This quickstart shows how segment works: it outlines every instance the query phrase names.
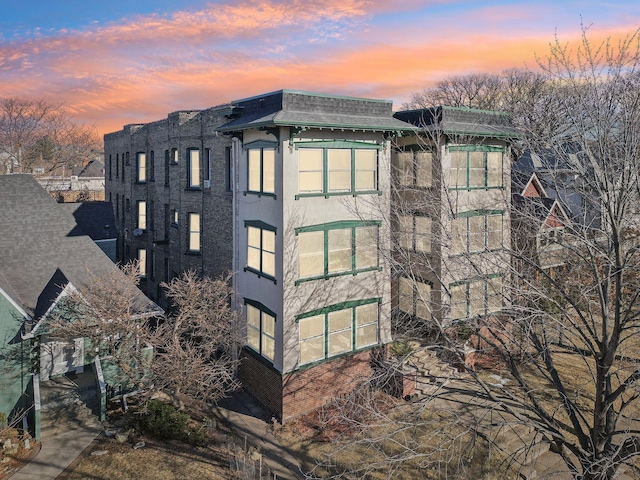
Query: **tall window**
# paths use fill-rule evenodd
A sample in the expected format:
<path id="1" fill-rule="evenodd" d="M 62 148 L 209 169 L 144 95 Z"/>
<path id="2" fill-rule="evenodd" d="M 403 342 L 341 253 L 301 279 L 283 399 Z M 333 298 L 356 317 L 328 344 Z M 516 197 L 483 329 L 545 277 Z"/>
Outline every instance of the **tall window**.
<path id="1" fill-rule="evenodd" d="M 247 230 L 247 265 L 245 269 L 266 277 L 275 278 L 275 240 L 276 228 L 258 221 L 245 221 L 245 226 Z"/>
<path id="2" fill-rule="evenodd" d="M 275 356 L 275 325 L 276 315 L 260 303 L 245 299 L 245 303 L 247 315 L 247 344 L 258 353 L 269 360 L 273 361 Z"/>
<path id="3" fill-rule="evenodd" d="M 503 150 L 497 147 L 467 146 L 459 146 L 457 147 L 449 147 L 451 162 L 451 169 L 450 188 L 457 189 L 489 188 L 490 187 L 502 187 L 503 183 Z"/>
<path id="4" fill-rule="evenodd" d="M 204 188 L 211 188 L 211 161 L 212 163 L 211 154 L 211 149 L 207 148 L 204 150 L 203 167 L 203 172 Z"/>
<path id="5" fill-rule="evenodd" d="M 201 242 L 200 219 L 200 214 L 196 213 L 188 213 L 188 250 L 191 252 L 199 252 L 201 249 Z"/>
<path id="6" fill-rule="evenodd" d="M 297 317 L 299 329 L 299 346 L 300 364 L 307 364 L 373 345 L 378 344 L 378 312 L 380 299 L 360 300 L 326 307 L 320 310 L 306 313 Z"/>
<path id="7" fill-rule="evenodd" d="M 299 192 L 302 196 L 315 194 L 328 195 L 361 192 L 373 192 L 378 190 L 378 150 L 370 145 L 368 149 L 363 146 L 368 144 L 358 144 L 360 148 L 313 148 L 318 142 L 311 142 L 305 146 L 299 146 L 299 165 L 298 176 Z M 347 146 L 353 143 L 343 142 Z M 332 144 L 341 142 L 328 142 Z"/>
<path id="8" fill-rule="evenodd" d="M 187 149 L 188 175 L 188 188 L 200 188 L 200 151 L 196 149 Z"/>
<path id="9" fill-rule="evenodd" d="M 138 268 L 140 277 L 146 277 L 147 273 L 147 253 L 146 249 L 138 249 L 137 254 Z"/>
<path id="10" fill-rule="evenodd" d="M 496 250 L 502 248 L 503 230 L 503 213 L 500 211 L 487 211 L 480 210 L 468 212 L 460 213 L 457 218 L 452 220 L 452 241 L 451 254 L 474 253 L 490 250 Z"/>
<path id="11" fill-rule="evenodd" d="M 147 228 L 147 222 L 146 217 L 147 219 L 146 208 L 146 201 L 137 201 L 137 228 L 144 230 Z"/>
<path id="12" fill-rule="evenodd" d="M 275 194 L 275 152 L 274 148 L 250 148 L 248 151 L 248 192 L 252 193 Z"/>
<path id="13" fill-rule="evenodd" d="M 298 228 L 295 232 L 298 236 L 299 266 L 299 279 L 314 279 L 349 273 L 355 273 L 378 268 L 378 230 L 380 222 L 371 221 L 369 222 L 335 222 L 328 224 Z"/>
<path id="14" fill-rule="evenodd" d="M 109 154 L 108 161 L 109 179 L 110 180 L 112 180 L 112 156 L 113 155 Z"/>
<path id="15" fill-rule="evenodd" d="M 117 178 L 119 178 L 119 164 L 120 160 L 119 158 L 119 154 L 116 153 L 115 164 L 116 169 L 115 176 Z"/>
<path id="16" fill-rule="evenodd" d="M 170 174 L 170 170 L 169 168 L 171 160 L 170 154 L 170 150 L 165 150 L 164 177 L 164 185 L 167 186 L 169 185 Z"/>
<path id="17" fill-rule="evenodd" d="M 225 183 L 226 191 L 232 191 L 233 182 L 232 181 L 232 164 L 231 147 L 225 147 Z"/>
<path id="18" fill-rule="evenodd" d="M 394 160 L 393 162 L 399 185 L 409 187 L 423 187 L 421 188 L 431 187 L 432 183 L 432 170 L 434 153 L 422 150 L 417 146 L 411 151 L 394 152 Z"/>
<path id="19" fill-rule="evenodd" d="M 431 320 L 431 285 L 427 283 L 404 277 L 399 278 L 398 305 L 399 310 L 405 313 L 422 319 Z"/>
<path id="20" fill-rule="evenodd" d="M 172 148 L 171 151 L 171 162 L 174 164 L 178 164 L 179 162 L 179 153 L 177 148 Z"/>
<path id="21" fill-rule="evenodd" d="M 399 220 L 398 242 L 401 248 L 418 252 L 431 253 L 432 222 L 430 218 L 422 216 L 408 216 L 400 215 Z"/>
<path id="22" fill-rule="evenodd" d="M 487 278 L 482 278 L 467 280 L 450 285 L 451 303 L 451 309 L 450 316 L 452 319 L 482 316 L 498 312 L 502 309 L 502 278 L 498 276 Z"/>

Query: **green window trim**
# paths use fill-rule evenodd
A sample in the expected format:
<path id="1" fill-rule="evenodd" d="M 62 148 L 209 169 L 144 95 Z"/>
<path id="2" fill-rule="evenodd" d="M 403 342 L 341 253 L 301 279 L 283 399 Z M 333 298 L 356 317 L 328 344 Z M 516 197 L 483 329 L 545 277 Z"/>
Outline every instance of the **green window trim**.
<path id="1" fill-rule="evenodd" d="M 249 226 L 265 230 L 271 231 L 277 234 L 277 227 L 271 225 L 259 220 L 245 220 L 244 223 L 245 228 Z"/>
<path id="2" fill-rule="evenodd" d="M 382 222 L 377 220 L 363 221 L 353 221 L 339 221 L 316 225 L 295 228 L 296 237 L 302 233 L 320 232 L 323 233 L 323 239 L 322 260 L 323 264 L 322 273 L 301 277 L 293 283 L 297 286 L 301 283 L 311 281 L 323 279 L 328 279 L 339 276 L 350 275 L 374 271 L 382 271 L 379 262 L 378 250 L 379 242 L 379 228 Z M 350 268 L 337 271 L 331 271 L 330 262 L 330 247 L 329 232 L 335 230 L 350 230 Z M 375 238 L 375 248 L 376 254 L 375 265 L 364 265 L 358 268 L 357 263 L 359 249 L 357 242 L 358 228 L 376 227 Z M 299 251 L 298 257 L 299 267 L 302 259 Z M 319 251 L 314 252 L 319 255 Z"/>
<path id="3" fill-rule="evenodd" d="M 337 221 L 309 226 L 298 227 L 294 229 L 296 236 L 300 233 L 318 231 L 352 228 L 357 227 L 376 226 L 380 227 L 383 223 L 378 220 L 349 220 L 345 221 Z"/>
<path id="4" fill-rule="evenodd" d="M 461 212 L 457 214 L 457 218 L 473 217 L 477 216 L 498 215 L 504 215 L 504 210 L 485 210 L 480 209 L 474 210 L 469 211 Z"/>
<path id="5" fill-rule="evenodd" d="M 275 346 L 276 338 L 275 325 L 277 321 L 277 314 L 260 302 L 244 298 L 244 302 L 245 306 L 249 306 L 258 311 L 258 325 L 253 325 L 249 319 L 249 309 L 246 309 L 246 325 L 247 331 L 246 346 L 252 351 L 261 357 L 272 363 L 275 359 Z M 264 316 L 271 317 L 273 324 L 273 332 L 269 331 L 267 320 Z"/>
<path id="6" fill-rule="evenodd" d="M 300 191 L 301 187 L 300 182 L 300 152 L 298 156 L 298 193 L 293 197 L 297 200 L 301 198 L 314 197 L 321 197 L 328 198 L 334 196 L 352 195 L 353 196 L 370 194 L 383 195 L 378 187 L 379 183 L 379 153 L 383 146 L 376 143 L 372 143 L 353 141 L 304 141 L 295 143 L 295 149 L 299 151 L 305 149 L 322 151 L 321 170 L 313 170 L 316 172 L 320 172 L 322 176 L 322 191 Z M 332 150 L 350 150 L 349 175 L 349 189 L 341 189 L 331 190 L 330 185 L 329 152 Z M 376 150 L 374 168 L 370 168 L 362 167 L 358 170 L 357 153 L 360 150 Z M 357 184 L 358 172 L 373 172 L 373 188 L 358 188 Z M 338 169 L 338 173 L 347 171 Z"/>
<path id="7" fill-rule="evenodd" d="M 501 312 L 503 307 L 502 304 L 503 286 L 502 282 L 500 292 L 491 295 L 489 291 L 489 280 L 498 278 L 503 279 L 505 275 L 501 274 L 490 274 L 488 275 L 471 277 L 460 281 L 450 283 L 449 285 L 450 295 L 453 288 L 463 286 L 465 287 L 465 317 L 458 317 L 461 318 L 474 318 L 496 314 Z M 471 314 L 472 303 L 471 292 L 471 285 L 475 283 L 482 284 L 483 292 L 482 300 L 483 304 L 482 313 L 475 315 Z M 494 310 L 490 309 L 489 301 L 492 296 L 500 296 L 501 302 L 501 307 Z M 451 310 L 453 310 L 453 301 L 451 305 Z"/>
<path id="8" fill-rule="evenodd" d="M 454 166 L 453 160 L 450 167 L 450 181 L 449 190 L 477 190 L 504 189 L 504 157 L 506 149 L 501 147 L 482 145 L 449 145 L 446 147 L 449 154 L 456 152 L 465 152 L 467 153 L 464 167 L 460 165 Z M 488 153 L 498 152 L 502 154 L 502 159 L 499 170 L 490 168 L 490 163 Z M 472 166 L 471 153 L 482 153 L 482 166 Z M 478 184 L 480 179 L 472 176 L 472 171 L 478 172 L 482 170 L 483 174 L 482 184 Z M 495 183 L 495 179 L 491 178 L 499 172 L 499 182 Z M 460 183 L 460 174 L 464 172 L 464 183 Z M 457 172 L 454 180 L 454 172 Z"/>
<path id="9" fill-rule="evenodd" d="M 340 303 L 327 306 L 311 311 L 300 314 L 295 316 L 295 322 L 298 323 L 302 319 L 322 314 L 325 314 L 333 311 L 337 311 L 355 307 L 372 303 L 382 304 L 382 297 L 367 298 L 369 299 L 354 300 Z"/>
<path id="10" fill-rule="evenodd" d="M 380 344 L 380 306 L 382 302 L 381 297 L 372 298 L 339 303 L 301 314 L 295 317 L 296 322 L 299 326 L 298 343 L 300 349 L 299 354 L 299 360 L 302 360 L 302 343 L 311 342 L 315 339 L 322 339 L 322 358 L 315 358 L 299 365 L 306 367 L 343 356 L 352 354 L 353 352 L 362 351 L 376 347 Z M 323 328 L 322 334 L 317 334 L 300 339 L 301 331 L 300 322 L 318 316 L 322 316 Z M 350 330 L 350 344 L 348 348 L 332 354 L 330 340 L 332 336 Z M 366 305 L 376 305 L 375 321 L 362 324 L 358 324 L 357 308 Z M 349 326 L 331 330 L 330 313 L 345 311 L 349 311 L 350 319 Z M 375 325 L 375 340 L 358 347 L 358 332 Z"/>

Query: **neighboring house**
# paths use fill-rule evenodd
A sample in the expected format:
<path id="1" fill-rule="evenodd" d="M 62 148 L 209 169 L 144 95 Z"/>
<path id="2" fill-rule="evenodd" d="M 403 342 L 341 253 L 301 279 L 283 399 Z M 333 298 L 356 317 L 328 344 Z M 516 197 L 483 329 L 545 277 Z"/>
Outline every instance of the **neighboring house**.
<path id="1" fill-rule="evenodd" d="M 117 261 L 116 248 L 117 233 L 114 214 L 113 205 L 109 202 L 76 202 L 74 203 L 63 203 L 59 206 L 72 214 L 77 224 L 77 226 L 71 234 L 72 236 L 82 235 L 88 235 L 114 263 Z"/>
<path id="2" fill-rule="evenodd" d="M 34 166 L 31 172 L 43 188 L 50 192 L 56 193 L 62 201 L 100 201 L 104 200 L 105 179 L 105 167 L 100 156 L 90 160 L 85 158 L 81 165 L 74 167 L 60 166 L 51 171 L 50 167 Z"/>
<path id="3" fill-rule="evenodd" d="M 446 327 L 460 321 L 500 313 L 506 300 L 504 289 L 510 282 L 510 260 L 507 247 L 510 243 L 510 189 L 511 161 L 510 140 L 518 135 L 506 114 L 465 108 L 439 107 L 428 109 L 397 112 L 395 117 L 421 128 L 420 136 L 405 136 L 398 139 L 393 161 L 395 193 L 394 208 L 399 248 L 395 256 L 398 272 L 394 287 L 394 302 L 401 320 L 414 320 L 413 324 L 430 326 L 433 320 Z"/>
<path id="4" fill-rule="evenodd" d="M 105 167 L 103 163 L 99 158 L 89 160 L 85 160 L 81 166 L 73 167 L 71 174 L 70 182 L 71 190 L 78 191 L 84 190 L 89 191 L 104 191 L 105 183 Z"/>
<path id="5" fill-rule="evenodd" d="M 0 175 L 0 335 L 0 411 L 12 416 L 28 409 L 31 430 L 38 432 L 34 393 L 38 388 L 39 381 L 71 371 L 81 372 L 91 360 L 90 352 L 85 351 L 84 338 L 64 339 L 49 337 L 42 326 L 51 310 L 61 297 L 76 288 L 80 288 L 93 277 L 119 271 L 115 265 L 89 237 L 81 233 L 71 212 L 54 201 L 31 175 Z M 140 293 L 141 311 L 159 311 L 155 305 Z M 123 282 L 128 280 L 123 274 Z"/>
<path id="6" fill-rule="evenodd" d="M 530 269 L 539 267 L 546 270 L 563 265 L 568 259 L 568 252 L 565 248 L 570 239 L 566 234 L 567 227 L 571 226 L 571 220 L 562 207 L 557 199 L 549 198 L 542 184 L 535 173 L 528 175 L 522 172 L 514 171 L 512 181 L 512 246 L 514 267 L 520 272 L 525 272 Z"/>

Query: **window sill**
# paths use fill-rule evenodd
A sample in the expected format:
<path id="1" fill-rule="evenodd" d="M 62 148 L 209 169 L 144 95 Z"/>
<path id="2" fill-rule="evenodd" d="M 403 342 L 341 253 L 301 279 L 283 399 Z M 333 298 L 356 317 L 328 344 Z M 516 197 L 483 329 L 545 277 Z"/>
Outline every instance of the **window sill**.
<path id="1" fill-rule="evenodd" d="M 355 276 L 358 274 L 363 273 L 378 271 L 379 272 L 383 270 L 382 267 L 373 267 L 369 268 L 343 272 L 339 272 L 311 277 L 304 278 L 296 280 L 294 284 L 297 286 L 302 283 L 319 280 L 327 280 L 331 278 L 350 275 Z"/>
<path id="2" fill-rule="evenodd" d="M 258 352 L 248 345 L 244 345 L 243 348 L 244 353 L 248 355 L 259 361 L 269 368 L 273 368 L 273 361 L 262 355 Z"/>
<path id="3" fill-rule="evenodd" d="M 185 191 L 200 191 L 203 189 L 199 186 L 189 186 L 185 188 Z"/>
<path id="4" fill-rule="evenodd" d="M 295 200 L 302 198 L 315 198 L 322 197 L 327 198 L 337 196 L 351 196 L 355 197 L 361 195 L 376 195 L 381 196 L 383 191 L 377 190 L 372 190 L 370 191 L 354 191 L 336 192 L 314 193 L 300 193 L 295 195 Z"/>
<path id="5" fill-rule="evenodd" d="M 245 191 L 244 190 L 243 195 L 255 195 L 259 197 L 264 196 L 273 198 L 274 200 L 278 198 L 277 197 L 275 193 L 261 192 L 249 191 Z"/>
<path id="6" fill-rule="evenodd" d="M 133 183 L 136 185 L 146 185 L 147 183 L 147 181 L 140 181 L 138 180 Z"/>
<path id="7" fill-rule="evenodd" d="M 260 278 L 262 277 L 273 282 L 275 284 L 277 284 L 276 278 L 272 276 L 259 271 L 250 267 L 244 267 L 243 271 L 246 272 L 250 272 L 255 274 Z"/>
<path id="8" fill-rule="evenodd" d="M 506 188 L 503 186 L 482 186 L 480 187 L 449 187 L 450 192 L 451 191 L 467 191 L 488 190 L 503 190 Z"/>
<path id="9" fill-rule="evenodd" d="M 202 256 L 202 251 L 188 250 L 183 253 L 187 256 L 199 257 Z"/>

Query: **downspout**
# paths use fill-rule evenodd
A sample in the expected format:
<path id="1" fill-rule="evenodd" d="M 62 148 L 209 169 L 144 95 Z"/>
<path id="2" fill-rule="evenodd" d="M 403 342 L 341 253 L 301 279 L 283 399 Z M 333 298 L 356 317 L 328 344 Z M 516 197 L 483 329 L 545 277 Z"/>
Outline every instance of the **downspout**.
<path id="1" fill-rule="evenodd" d="M 241 140 L 237 137 L 232 137 L 231 162 L 233 183 L 232 192 L 233 240 L 232 286 L 233 306 L 235 311 L 240 312 L 240 306 L 238 301 L 238 297 L 237 275 L 240 271 L 239 258 L 239 243 L 238 236 L 240 232 L 239 198 L 240 194 L 239 164 L 242 147 Z M 235 367 L 234 376 L 238 377 L 238 353 L 239 349 L 234 344 L 233 353 L 233 359 Z"/>

